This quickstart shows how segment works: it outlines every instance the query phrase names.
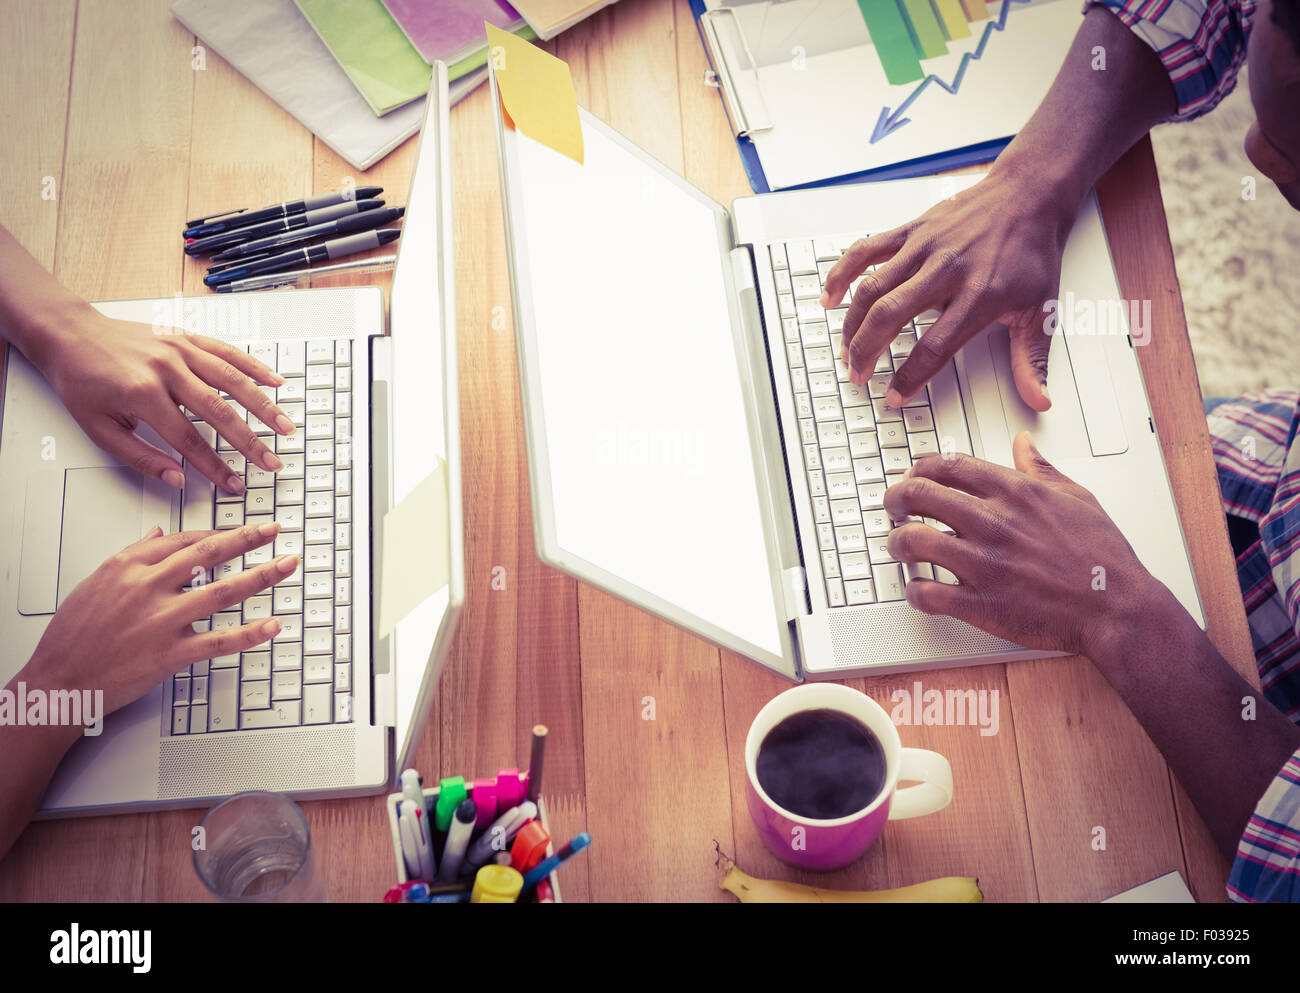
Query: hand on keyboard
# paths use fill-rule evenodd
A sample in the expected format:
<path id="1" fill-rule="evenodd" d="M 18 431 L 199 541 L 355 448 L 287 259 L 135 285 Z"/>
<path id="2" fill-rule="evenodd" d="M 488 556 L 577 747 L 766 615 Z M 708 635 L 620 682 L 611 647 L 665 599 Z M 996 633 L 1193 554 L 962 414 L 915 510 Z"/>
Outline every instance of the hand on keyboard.
<path id="1" fill-rule="evenodd" d="M 129 467 L 181 489 L 185 477 L 180 462 L 139 437 L 134 431 L 140 421 L 148 423 L 180 456 L 229 493 L 243 493 L 244 483 L 215 452 L 212 442 L 182 413 L 181 406 L 201 417 L 209 435 L 213 430 L 246 458 L 272 473 L 281 469 L 280 460 L 257 435 L 245 416 L 246 409 L 281 435 L 293 434 L 294 424 L 263 390 L 279 386 L 284 379 L 244 350 L 207 337 L 110 319 L 87 306 L 74 317 L 61 323 L 31 359 L 57 391 L 68 410 L 95 443 Z"/>
<path id="2" fill-rule="evenodd" d="M 261 619 L 225 629 L 206 630 L 207 617 L 231 607 L 293 575 L 300 561 L 296 555 L 283 555 L 214 583 L 203 582 L 215 567 L 271 543 L 279 531 L 278 523 L 224 531 L 180 532 L 164 536 L 159 529 L 110 558 L 76 588 L 58 608 L 23 674 L 29 684 L 49 688 L 103 690 L 105 714 L 136 700 L 175 671 L 195 661 L 238 652 L 269 640 L 281 630 L 278 619 Z M 196 632 L 195 621 L 205 628 Z"/>
<path id="3" fill-rule="evenodd" d="M 992 323 L 1002 321 L 1010 327 L 1012 367 L 1019 392 L 1027 405 L 1040 412 L 1051 406 L 1045 380 L 1052 336 L 1044 332 L 1044 302 L 1058 296 L 1062 254 L 1078 205 L 1043 202 L 1030 185 L 995 174 L 988 177 L 899 228 L 855 242 L 828 273 L 822 307 L 837 308 L 852 284 L 861 276 L 845 317 L 843 337 L 854 384 L 863 384 L 872 374 L 878 358 L 914 316 L 932 309 L 943 311 L 892 376 L 888 398 L 891 406 L 903 406 L 944 366 L 967 340 Z"/>
<path id="4" fill-rule="evenodd" d="M 1140 622 L 1156 604 L 1181 610 L 1166 589 L 1145 570 L 1120 531 L 1089 492 L 1051 466 L 1034 447 L 1026 431 L 1012 443 L 1016 471 L 963 454 L 919 459 L 904 478 L 884 492 L 884 505 L 890 516 L 934 519 L 954 529 L 948 534 L 915 520 L 894 530 L 887 539 L 890 553 L 902 563 L 926 562 L 953 572 L 959 585 L 920 580 L 907 583 L 906 600 L 925 613 L 951 615 L 994 635 L 1031 648 L 1097 657 L 1110 654 L 1105 641 L 1128 629 L 1126 621 Z"/>

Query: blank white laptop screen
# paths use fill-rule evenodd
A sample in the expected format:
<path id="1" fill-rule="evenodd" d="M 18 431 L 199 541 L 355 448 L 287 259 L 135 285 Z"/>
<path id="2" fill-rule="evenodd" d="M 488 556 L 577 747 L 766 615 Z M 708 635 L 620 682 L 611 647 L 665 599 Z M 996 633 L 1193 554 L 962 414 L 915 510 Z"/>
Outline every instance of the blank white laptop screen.
<path id="1" fill-rule="evenodd" d="M 770 560 L 767 554 L 728 298 L 724 211 L 630 147 L 583 111 L 585 161 L 582 165 L 514 131 L 505 132 L 513 246 L 525 342 L 525 371 L 533 422 L 530 457 L 549 473 L 550 533 L 567 569 L 578 559 L 665 602 L 667 615 L 686 612 L 734 639 L 778 656 L 782 653 Z"/>

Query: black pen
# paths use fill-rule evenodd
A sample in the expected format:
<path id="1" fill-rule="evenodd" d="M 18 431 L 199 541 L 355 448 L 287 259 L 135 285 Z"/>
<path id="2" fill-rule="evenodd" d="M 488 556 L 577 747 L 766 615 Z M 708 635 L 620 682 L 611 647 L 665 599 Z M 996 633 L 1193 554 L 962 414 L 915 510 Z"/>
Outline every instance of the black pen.
<path id="1" fill-rule="evenodd" d="M 310 196 L 299 200 L 289 201 L 252 211 L 240 210 L 211 215 L 207 218 L 200 218 L 198 224 L 190 222 L 183 234 L 185 238 L 198 238 L 221 233 L 275 219 L 303 213 L 342 202 L 373 198 L 383 191 L 381 187 L 360 187 Z M 212 220 L 212 218 L 226 218 L 223 220 Z"/>
<path id="2" fill-rule="evenodd" d="M 263 238 L 380 208 L 386 203 L 381 199 L 368 199 L 332 205 L 283 218 L 239 228 L 219 234 L 188 240 L 184 248 L 187 255 L 198 255 L 219 252 L 253 239 Z"/>
<path id="3" fill-rule="evenodd" d="M 271 250 L 281 250 L 286 246 L 318 238 L 333 238 L 347 234 L 379 227 L 403 216 L 405 208 L 397 207 L 328 221 L 324 223 L 238 244 L 213 256 L 211 261 L 220 263 L 243 258 Z"/>
<path id="4" fill-rule="evenodd" d="M 204 277 L 204 283 L 210 287 L 235 280 L 286 269 L 309 266 L 318 262 L 337 259 L 391 243 L 400 236 L 400 229 L 382 228 L 351 235 L 321 244 L 292 250 L 261 260 L 242 265 L 230 267 Z"/>

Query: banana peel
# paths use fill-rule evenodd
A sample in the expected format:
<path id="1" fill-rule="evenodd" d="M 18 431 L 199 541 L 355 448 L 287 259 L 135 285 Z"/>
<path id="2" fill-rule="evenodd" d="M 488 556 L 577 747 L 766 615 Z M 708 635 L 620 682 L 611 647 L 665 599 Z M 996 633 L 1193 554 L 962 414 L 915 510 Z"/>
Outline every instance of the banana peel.
<path id="1" fill-rule="evenodd" d="M 867 891 L 849 891 L 810 886 L 785 880 L 755 878 L 745 873 L 727 856 L 719 852 L 719 869 L 718 880 L 720 888 L 733 894 L 743 903 L 979 903 L 984 899 L 976 877 L 944 877 L 894 889 Z"/>

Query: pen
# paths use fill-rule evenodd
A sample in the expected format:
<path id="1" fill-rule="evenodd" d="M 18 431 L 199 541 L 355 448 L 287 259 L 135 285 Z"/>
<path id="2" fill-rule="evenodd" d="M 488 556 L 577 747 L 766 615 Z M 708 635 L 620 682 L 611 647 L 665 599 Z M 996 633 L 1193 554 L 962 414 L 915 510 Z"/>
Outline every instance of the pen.
<path id="1" fill-rule="evenodd" d="M 435 868 L 432 836 L 422 784 L 422 779 L 417 770 L 411 768 L 402 772 L 400 779 L 403 796 L 412 809 L 418 811 L 417 824 L 421 838 L 421 850 L 427 853 L 428 861 L 427 866 L 421 867 L 421 878 L 432 879 Z M 428 875 L 423 874 L 424 868 L 428 868 Z M 399 817 L 402 810 L 399 806 Z"/>
<path id="2" fill-rule="evenodd" d="M 497 852 L 505 852 L 509 843 L 525 823 L 537 817 L 537 808 L 534 803 L 526 801 L 518 806 L 506 811 L 492 825 L 470 848 L 465 859 L 466 864 L 475 867 L 482 866 Z"/>
<path id="3" fill-rule="evenodd" d="M 203 282 L 209 286 L 215 286 L 221 283 L 324 261 L 331 261 L 390 243 L 400 236 L 400 229 L 383 228 L 354 234 L 317 245 L 291 250 L 267 259 L 252 262 L 205 276 Z"/>
<path id="4" fill-rule="evenodd" d="M 415 851 L 417 868 L 417 878 L 424 880 L 432 880 L 435 875 L 435 863 L 430 836 L 427 829 L 427 814 L 422 804 L 416 804 L 412 801 L 403 800 L 399 813 L 399 823 L 405 822 Z"/>
<path id="5" fill-rule="evenodd" d="M 302 199 L 284 202 L 256 210 L 240 209 L 197 219 L 198 223 L 188 222 L 186 229 L 183 233 L 185 238 L 199 238 L 221 233 L 275 219 L 303 213 L 342 202 L 370 199 L 383 191 L 381 187 L 361 187 L 314 195 Z M 213 218 L 225 218 L 220 221 Z"/>
<path id="6" fill-rule="evenodd" d="M 533 727 L 530 760 L 528 771 L 528 782 L 527 799 L 535 802 L 540 798 L 545 747 L 548 733 L 548 728 L 544 725 L 538 724 Z"/>
<path id="7" fill-rule="evenodd" d="M 392 269 L 397 257 L 391 255 L 360 259 L 328 266 L 320 266 L 304 269 L 279 272 L 219 284 L 216 288 L 217 292 L 236 292 L 295 285 L 312 277 L 339 274 L 359 275 Z M 495 814 L 495 801 L 491 808 L 491 815 L 485 819 L 489 822 Z M 487 780 L 492 786 L 495 800 L 495 780 Z M 477 784 L 485 780 L 475 780 L 475 791 L 479 788 Z M 479 814 L 482 818 L 482 807 Z"/>
<path id="8" fill-rule="evenodd" d="M 256 224 L 223 233 L 188 241 L 183 251 L 190 255 L 197 255 L 220 251 L 253 239 L 268 237 L 279 233 L 307 227 L 377 209 L 385 205 L 383 200 L 370 199 L 336 204 L 260 224 Z"/>
<path id="9" fill-rule="evenodd" d="M 545 859 L 534 868 L 525 874 L 521 892 L 526 892 L 547 876 L 560 865 L 591 844 L 591 836 L 586 832 L 582 832 L 573 838 L 571 842 L 554 855 Z"/>
<path id="10" fill-rule="evenodd" d="M 412 881 L 421 877 L 421 869 L 419 857 L 420 846 L 417 837 L 418 828 L 414 824 L 412 818 L 404 816 L 405 811 L 400 808 L 409 806 L 406 801 L 399 801 L 399 810 L 398 825 L 402 853 L 408 879 Z"/>
<path id="11" fill-rule="evenodd" d="M 457 807 L 449 829 L 437 878 L 439 882 L 450 883 L 455 881 L 467 850 L 476 819 L 477 812 L 474 800 L 465 798 Z"/>
<path id="12" fill-rule="evenodd" d="M 220 262 L 239 259 L 317 238 L 334 237 L 382 226 L 403 216 L 404 208 L 399 207 L 371 211 L 335 219 L 262 238 L 242 242 L 214 255 L 211 261 Z"/>

